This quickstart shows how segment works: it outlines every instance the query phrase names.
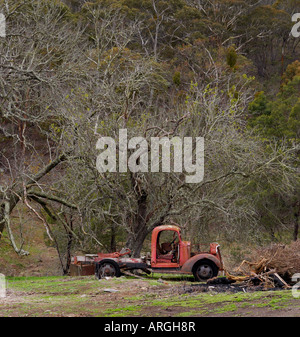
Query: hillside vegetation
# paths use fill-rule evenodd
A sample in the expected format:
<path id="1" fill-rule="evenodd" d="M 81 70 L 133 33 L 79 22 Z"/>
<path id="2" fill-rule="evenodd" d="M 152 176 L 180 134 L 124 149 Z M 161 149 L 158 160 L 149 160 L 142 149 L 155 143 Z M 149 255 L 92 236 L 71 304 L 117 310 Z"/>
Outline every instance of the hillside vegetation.
<path id="1" fill-rule="evenodd" d="M 300 214 L 299 146 L 300 124 L 300 80 L 299 39 L 290 34 L 293 24 L 291 17 L 300 7 L 300 0 L 141 0 L 40 0 L 0 0 L 0 12 L 6 16 L 6 38 L 0 38 L 0 268 L 8 275 L 25 274 L 27 269 L 40 275 L 68 274 L 71 255 L 77 252 L 115 251 L 127 245 L 136 257 L 149 250 L 149 235 L 156 226 L 172 221 L 182 226 L 183 236 L 195 242 L 219 241 L 231 263 L 242 259 L 254 246 L 297 240 Z M 99 172 L 95 163 L 101 151 L 97 142 L 100 137 L 112 137 L 118 143 L 121 129 L 126 129 L 128 140 L 142 136 L 149 145 L 152 137 L 204 138 L 204 178 L 196 183 L 189 183 L 186 178 L 193 172 L 185 166 L 183 172 L 152 172 L 141 165 L 143 157 L 136 152 L 132 164 L 138 171 Z M 194 162 L 196 157 L 194 142 L 193 153 Z M 176 159 L 171 156 L 171 168 Z M 128 149 L 128 157 L 134 152 Z"/>

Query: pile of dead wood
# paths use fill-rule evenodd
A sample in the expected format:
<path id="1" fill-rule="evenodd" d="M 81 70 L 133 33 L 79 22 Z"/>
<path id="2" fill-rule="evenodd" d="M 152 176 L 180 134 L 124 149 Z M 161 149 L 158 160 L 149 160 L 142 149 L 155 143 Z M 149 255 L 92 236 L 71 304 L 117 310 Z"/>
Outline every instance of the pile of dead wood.
<path id="1" fill-rule="evenodd" d="M 256 285 L 263 285 L 270 288 L 278 286 L 287 288 L 290 287 L 293 274 L 300 272 L 300 241 L 295 241 L 288 245 L 274 244 L 268 247 L 257 249 L 252 255 L 249 260 L 244 260 L 238 268 L 234 269 L 232 273 L 229 273 L 225 268 L 226 277 L 230 280 L 238 282 L 247 282 Z"/>

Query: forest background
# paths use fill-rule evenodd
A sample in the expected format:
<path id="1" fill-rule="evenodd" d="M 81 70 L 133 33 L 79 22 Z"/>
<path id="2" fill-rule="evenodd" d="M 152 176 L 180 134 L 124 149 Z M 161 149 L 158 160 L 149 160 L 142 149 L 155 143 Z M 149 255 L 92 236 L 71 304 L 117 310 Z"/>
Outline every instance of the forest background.
<path id="1" fill-rule="evenodd" d="M 136 257 L 149 250 L 149 235 L 155 226 L 171 223 L 181 224 L 184 238 L 197 242 L 218 241 L 229 257 L 238 259 L 253 247 L 274 242 L 287 243 L 298 238 L 300 210 L 299 149 L 300 119 L 300 82 L 299 39 L 292 36 L 292 15 L 300 11 L 300 0 L 167 0 L 99 0 L 95 1 L 73 0 L 57 1 L 0 0 L 0 11 L 6 18 L 6 37 L 0 37 L 0 233 L 1 267 L 8 275 L 26 270 L 29 261 L 35 266 L 44 259 L 42 251 L 58 260 L 54 268 L 47 265 L 46 273 L 68 274 L 72 254 L 79 252 L 115 251 L 127 245 Z M 197 184 L 187 184 L 182 173 L 131 173 L 99 173 L 96 168 L 96 143 L 101 135 L 118 139 L 119 129 L 127 129 L 129 137 L 205 137 L 205 165 L 204 180 Z"/>

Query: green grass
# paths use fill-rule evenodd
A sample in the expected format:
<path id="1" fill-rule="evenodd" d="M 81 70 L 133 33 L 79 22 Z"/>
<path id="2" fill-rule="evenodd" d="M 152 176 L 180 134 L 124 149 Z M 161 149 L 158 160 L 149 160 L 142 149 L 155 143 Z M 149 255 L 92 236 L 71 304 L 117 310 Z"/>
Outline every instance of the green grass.
<path id="1" fill-rule="evenodd" d="M 116 317 L 121 316 L 159 316 L 174 315 L 180 317 L 208 315 L 227 315 L 238 316 L 240 311 L 254 313 L 256 309 L 273 311 L 299 307 L 299 301 L 292 296 L 291 290 L 279 291 L 259 291 L 251 293 L 238 292 L 238 293 L 194 292 L 190 294 L 177 294 L 176 289 L 187 281 L 173 281 L 167 284 L 161 283 L 154 279 L 139 280 L 125 277 L 99 281 L 92 276 L 86 277 L 8 277 L 8 288 L 21 293 L 21 300 L 1 307 L 0 316 L 16 315 L 21 316 L 58 316 L 79 315 Z M 104 288 L 118 288 L 118 293 L 108 293 L 103 291 Z M 131 287 L 134 281 L 134 289 Z"/>
<path id="2" fill-rule="evenodd" d="M 140 305 L 128 305 L 128 306 L 117 308 L 108 309 L 103 312 L 104 316 L 109 317 L 117 317 L 130 316 L 134 314 L 138 314 L 141 309 L 142 306 Z"/>
<path id="3" fill-rule="evenodd" d="M 194 276 L 192 275 L 186 274 L 170 274 L 156 273 L 152 273 L 149 275 L 145 275 L 145 279 L 147 279 L 156 280 L 156 281 L 160 279 L 167 282 L 173 282 L 184 281 L 193 282 L 194 280 Z"/>
<path id="4" fill-rule="evenodd" d="M 94 278 L 94 276 L 89 277 L 72 278 L 62 277 L 7 277 L 8 286 L 16 290 L 25 291 L 33 291 L 37 293 L 53 293 L 57 294 L 62 293 L 62 294 L 87 293 L 93 292 L 96 289 L 102 288 L 105 285 Z"/>

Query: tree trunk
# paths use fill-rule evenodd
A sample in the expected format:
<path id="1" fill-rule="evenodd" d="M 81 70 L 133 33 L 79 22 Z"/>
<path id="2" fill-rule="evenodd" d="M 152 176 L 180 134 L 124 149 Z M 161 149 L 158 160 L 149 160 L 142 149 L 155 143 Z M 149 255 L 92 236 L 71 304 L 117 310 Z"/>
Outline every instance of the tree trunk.
<path id="1" fill-rule="evenodd" d="M 67 235 L 68 239 L 67 244 L 67 250 L 66 265 L 63 271 L 64 275 L 67 275 L 69 272 L 70 267 L 71 263 L 71 250 L 73 239 L 73 232 L 72 234 L 73 228 L 73 221 L 72 216 L 71 214 L 70 219 L 69 226 L 71 230 L 71 231 L 67 229 Z"/>
<path id="2" fill-rule="evenodd" d="M 156 220 L 150 224 L 149 221 L 152 216 L 148 217 L 151 212 L 153 216 L 153 209 L 150 213 L 149 212 L 148 198 L 148 194 L 146 190 L 141 186 L 141 181 L 133 173 L 131 176 L 131 181 L 132 187 L 137 197 L 137 211 L 136 215 L 132 220 L 133 225 L 131 226 L 130 231 L 127 238 L 126 247 L 132 250 L 132 257 L 139 257 L 145 240 L 147 235 L 156 227 L 163 224 L 164 220 L 168 215 L 170 211 L 172 203 L 170 199 L 165 207 L 161 210 L 154 211 L 161 214 L 158 216 L 156 216 Z"/>
<path id="3" fill-rule="evenodd" d="M 5 223 L 4 215 L 4 211 L 2 206 L 0 206 L 0 239 L 1 239 L 3 231 L 4 231 Z"/>
<path id="4" fill-rule="evenodd" d="M 127 240 L 126 247 L 130 248 L 132 252 L 133 257 L 139 257 L 145 240 L 147 235 L 150 234 L 153 229 L 158 226 L 163 224 L 164 220 L 167 215 L 167 211 L 166 213 L 162 214 L 157 221 L 150 225 L 149 224 L 147 225 L 145 224 L 136 235 L 130 235 Z"/>
<path id="5" fill-rule="evenodd" d="M 299 225 L 300 209 L 300 204 L 297 211 L 295 211 L 294 216 L 294 227 L 293 240 L 296 241 L 297 241 L 298 237 Z"/>
<path id="6" fill-rule="evenodd" d="M 145 191 L 142 191 L 139 197 L 138 202 L 138 209 L 137 214 L 133 222 L 132 231 L 133 233 L 129 235 L 128 239 L 127 240 L 126 246 L 132 250 L 132 255 L 135 257 L 139 257 L 142 247 L 144 241 L 148 233 L 146 220 L 147 200 L 147 195 Z"/>
<path id="7" fill-rule="evenodd" d="M 147 226 L 146 218 L 147 212 L 147 200 L 148 194 L 142 186 L 141 182 L 135 174 L 131 174 L 131 184 L 137 198 L 137 211 L 136 215 L 133 219 L 132 223 L 131 232 L 127 239 L 126 247 L 131 249 L 133 257 L 139 257 L 142 247 L 144 241 L 148 233 Z"/>
<path id="8" fill-rule="evenodd" d="M 110 248 L 110 252 L 115 252 L 117 250 L 116 243 L 116 226 L 117 225 L 113 224 L 111 226 L 111 233 Z"/>
<path id="9" fill-rule="evenodd" d="M 294 227 L 293 240 L 296 241 L 297 241 L 299 228 L 298 219 L 296 216 L 295 221 Z"/>
<path id="10" fill-rule="evenodd" d="M 11 243 L 16 253 L 22 256 L 23 255 L 29 255 L 29 252 L 26 251 L 22 249 L 23 243 L 22 241 L 21 245 L 19 249 L 15 241 L 13 233 L 11 229 L 10 222 L 10 205 L 9 201 L 5 201 L 5 206 L 4 210 L 5 210 L 4 216 L 5 222 L 7 229 L 8 235 Z"/>
<path id="11" fill-rule="evenodd" d="M 132 252 L 132 256 L 135 257 L 140 257 L 141 252 L 145 239 L 149 232 L 149 230 L 145 227 L 141 229 L 137 235 L 133 235 L 129 236 L 126 245 L 126 247 L 130 248 Z"/>

